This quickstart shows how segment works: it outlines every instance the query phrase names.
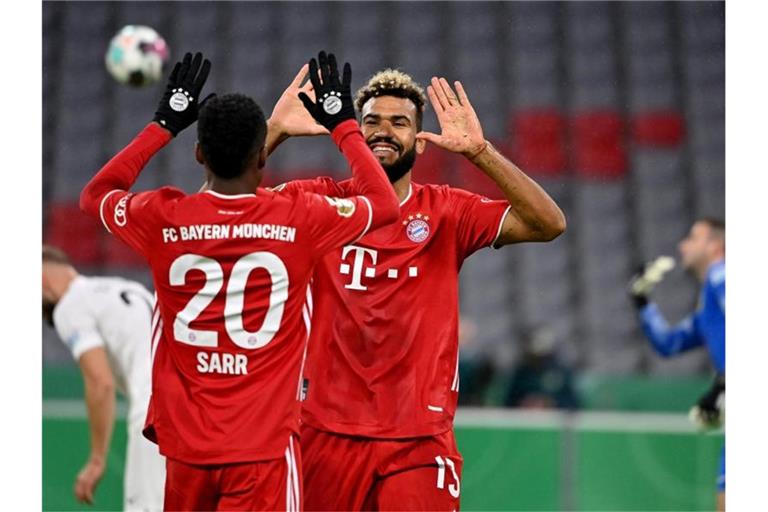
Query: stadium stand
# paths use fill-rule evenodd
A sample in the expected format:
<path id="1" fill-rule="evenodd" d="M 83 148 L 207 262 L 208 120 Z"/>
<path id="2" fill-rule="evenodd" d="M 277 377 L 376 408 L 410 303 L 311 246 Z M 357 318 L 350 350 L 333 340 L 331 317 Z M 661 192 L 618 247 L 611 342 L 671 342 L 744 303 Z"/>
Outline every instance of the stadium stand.
<path id="1" fill-rule="evenodd" d="M 568 232 L 552 244 L 522 246 L 478 253 L 462 269 L 462 313 L 478 323 L 477 344 L 508 368 L 517 358 L 515 343 L 524 327 L 546 323 L 556 332 L 568 361 L 581 371 L 606 374 L 643 372 L 696 375 L 704 369 L 703 354 L 667 361 L 651 357 L 626 296 L 625 283 L 639 261 L 661 254 L 676 254 L 676 244 L 695 215 L 724 215 L 724 4 L 716 2 L 449 2 L 351 2 L 340 5 L 309 2 L 265 2 L 255 9 L 248 3 L 195 3 L 186 10 L 177 3 L 44 2 L 43 7 L 43 154 L 44 240 L 63 246 L 85 273 L 129 274 L 149 285 L 148 273 L 134 255 L 79 217 L 77 198 L 88 178 L 150 119 L 162 85 L 133 90 L 114 83 L 104 70 L 103 59 L 109 37 L 126 23 L 151 25 L 167 38 L 174 59 L 187 49 L 200 49 L 213 60 L 212 89 L 250 93 L 268 110 L 301 64 L 321 48 L 329 48 L 354 64 L 353 87 L 358 87 L 376 70 L 386 66 L 402 68 L 424 85 L 435 73 L 462 80 L 489 137 L 546 188 L 562 206 L 569 220 Z M 320 174 L 346 176 L 339 154 L 325 139 L 290 140 L 268 161 L 269 184 Z M 191 192 L 201 185 L 202 172 L 192 158 L 195 130 L 188 130 L 169 146 L 139 181 L 138 189 L 170 183 Z M 431 148 L 418 161 L 414 180 L 450 183 L 482 191 L 484 176 L 460 159 Z M 691 308 L 696 286 L 678 269 L 660 287 L 659 302 L 674 321 Z M 45 364 L 70 364 L 51 331 L 44 327 Z M 425 115 L 425 130 L 439 129 L 430 108 Z"/>

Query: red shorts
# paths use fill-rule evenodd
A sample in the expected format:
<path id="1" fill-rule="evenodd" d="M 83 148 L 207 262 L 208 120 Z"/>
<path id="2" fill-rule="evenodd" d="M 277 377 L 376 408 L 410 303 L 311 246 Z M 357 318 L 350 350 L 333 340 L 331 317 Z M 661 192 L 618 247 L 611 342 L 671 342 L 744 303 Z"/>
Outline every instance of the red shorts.
<path id="1" fill-rule="evenodd" d="M 436 436 L 397 440 L 375 439 L 334 434 L 303 425 L 301 435 L 305 491 L 304 504 L 306 510 L 417 510 L 450 511 L 459 510 L 460 480 L 463 460 L 458 451 L 452 430 Z"/>
<path id="2" fill-rule="evenodd" d="M 214 465 L 193 465 L 166 457 L 166 474 L 164 511 L 186 511 L 263 510 L 298 511 L 302 509 L 301 460 L 298 443 L 292 441 L 283 458 L 265 461 Z"/>

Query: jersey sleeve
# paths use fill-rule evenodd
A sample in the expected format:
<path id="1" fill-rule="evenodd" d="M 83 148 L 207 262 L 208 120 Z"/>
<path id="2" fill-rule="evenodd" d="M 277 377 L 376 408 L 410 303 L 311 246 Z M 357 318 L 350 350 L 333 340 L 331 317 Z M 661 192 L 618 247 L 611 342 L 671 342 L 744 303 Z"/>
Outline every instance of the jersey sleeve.
<path id="1" fill-rule="evenodd" d="M 307 211 L 307 220 L 309 224 L 312 243 L 316 250 L 321 254 L 333 249 L 353 242 L 365 235 L 370 228 L 372 219 L 372 212 L 369 200 L 363 196 L 354 196 L 346 198 L 309 193 L 304 193 L 302 199 Z"/>
<path id="2" fill-rule="evenodd" d="M 507 213 L 511 208 L 508 202 L 503 200 L 494 200 L 460 189 L 448 188 L 450 198 L 449 205 L 450 212 L 456 216 L 457 236 L 458 248 L 462 259 L 467 257 L 476 251 L 484 247 L 493 246 L 500 235 L 502 225 Z"/>
<path id="3" fill-rule="evenodd" d="M 162 216 L 162 207 L 185 194 L 181 191 L 168 186 L 158 190 L 135 193 L 122 190 L 114 190 L 104 195 L 99 208 L 100 219 L 107 230 L 141 254 L 146 256 L 150 242 L 150 233 L 153 227 Z"/>
<path id="4" fill-rule="evenodd" d="M 696 315 L 690 315 L 675 326 L 669 326 L 656 304 L 652 303 L 644 307 L 640 312 L 641 325 L 645 334 L 652 344 L 657 353 L 665 357 L 669 357 L 703 345 L 704 341 L 699 331 Z"/>
<path id="5" fill-rule="evenodd" d="M 87 301 L 79 300 L 77 301 L 69 301 L 60 303 L 54 310 L 54 325 L 58 335 L 71 352 L 76 361 L 81 355 L 92 348 L 104 346 L 104 341 L 98 329 L 95 315 L 89 310 Z"/>

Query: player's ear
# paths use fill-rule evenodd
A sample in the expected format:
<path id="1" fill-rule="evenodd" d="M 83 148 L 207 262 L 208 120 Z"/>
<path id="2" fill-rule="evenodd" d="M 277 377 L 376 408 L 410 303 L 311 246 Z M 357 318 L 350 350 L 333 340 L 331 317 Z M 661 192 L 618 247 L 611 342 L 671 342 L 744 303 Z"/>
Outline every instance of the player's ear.
<path id="1" fill-rule="evenodd" d="M 200 144 L 198 143 L 200 142 L 195 142 L 195 157 L 198 163 L 205 165 L 205 161 Z"/>
<path id="2" fill-rule="evenodd" d="M 425 151 L 427 141 L 424 139 L 417 139 L 415 143 L 415 147 L 416 151 L 417 154 L 421 154 Z"/>

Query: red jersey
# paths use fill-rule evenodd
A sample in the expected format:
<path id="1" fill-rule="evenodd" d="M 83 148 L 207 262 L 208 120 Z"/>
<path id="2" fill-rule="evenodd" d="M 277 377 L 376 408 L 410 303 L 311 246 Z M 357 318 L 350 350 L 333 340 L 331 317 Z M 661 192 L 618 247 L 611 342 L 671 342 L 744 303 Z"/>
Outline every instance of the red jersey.
<path id="1" fill-rule="evenodd" d="M 210 191 L 190 195 L 170 187 L 135 194 L 116 189 L 101 196 L 98 211 L 107 229 L 144 256 L 151 267 L 161 317 L 153 334 L 152 400 L 144 434 L 159 443 L 161 454 L 192 464 L 218 464 L 264 460 L 282 457 L 290 435 L 298 432 L 300 381 L 313 308 L 309 285 L 314 266 L 324 253 L 359 238 L 371 224 L 373 208 L 366 197 L 334 198 L 307 192 L 287 196 L 260 188 L 255 194 L 223 195 Z M 150 155 L 169 139 L 166 131 L 151 124 L 137 139 L 139 145 L 121 158 L 127 168 Z M 358 134 L 348 139 L 348 151 L 368 151 L 363 160 L 375 162 L 356 125 L 345 131 Z M 94 200 L 84 192 L 84 208 L 92 212 Z M 381 174 L 381 183 L 389 187 L 382 169 L 370 169 Z M 333 136 L 341 144 L 341 138 L 338 127 Z M 392 214 L 396 204 L 392 193 Z"/>
<path id="2" fill-rule="evenodd" d="M 458 361 L 459 271 L 464 260 L 476 250 L 494 244 L 509 206 L 506 201 L 493 201 L 466 191 L 445 186 L 412 184 L 408 196 L 401 204 L 399 221 L 370 232 L 354 244 L 329 252 L 316 268 L 312 287 L 315 309 L 305 374 L 306 397 L 302 408 L 302 421 L 318 429 L 344 434 L 383 438 L 400 438 L 438 434 L 452 428 L 458 393 Z M 292 182 L 284 187 L 344 197 L 352 194 L 351 181 L 336 183 L 327 177 L 314 180 Z"/>

